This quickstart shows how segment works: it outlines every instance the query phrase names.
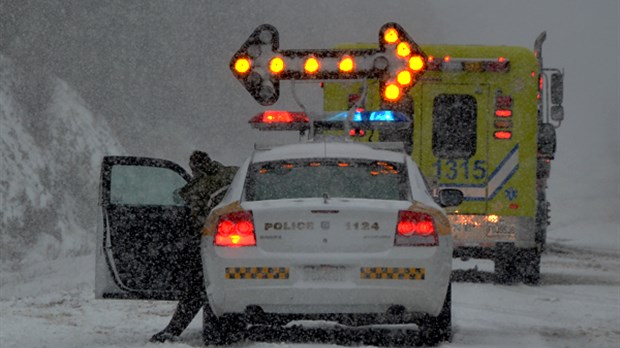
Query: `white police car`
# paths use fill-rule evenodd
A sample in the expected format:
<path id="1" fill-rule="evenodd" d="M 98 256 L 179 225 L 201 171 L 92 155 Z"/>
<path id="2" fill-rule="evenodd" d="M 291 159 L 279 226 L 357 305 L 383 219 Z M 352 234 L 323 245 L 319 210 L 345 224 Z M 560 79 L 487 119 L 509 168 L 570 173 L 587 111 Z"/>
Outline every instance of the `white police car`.
<path id="1" fill-rule="evenodd" d="M 321 141 L 256 150 L 239 170 L 221 203 L 213 210 L 203 229 L 201 250 L 193 245 L 188 206 L 175 194 L 190 178 L 182 167 L 169 161 L 151 158 L 106 156 L 102 164 L 100 195 L 102 211 L 97 240 L 96 298 L 158 299 L 171 300 L 178 298 L 180 280 L 196 258 L 202 258 L 209 304 L 204 311 L 204 340 L 206 344 L 227 344 L 238 340 L 251 325 L 284 324 L 291 320 L 316 319 L 340 322 L 349 326 L 416 323 L 430 343 L 449 339 L 451 334 L 450 276 L 452 260 L 452 241 L 450 225 L 442 210 L 430 195 L 417 166 L 404 151 L 387 150 L 391 144 L 334 143 Z M 446 205 L 458 205 L 463 197 L 458 190 L 439 191 L 437 200 Z"/>
<path id="2" fill-rule="evenodd" d="M 291 319 L 327 319 L 351 325 L 418 323 L 426 337 L 436 341 L 449 339 L 451 331 L 450 282 L 452 258 L 452 237 L 449 222 L 441 209 L 430 196 L 417 166 L 406 153 L 375 149 L 360 143 L 339 143 L 320 142 L 284 146 L 254 153 L 240 169 L 223 201 L 212 211 L 203 230 L 202 253 L 207 293 L 211 311 L 205 311 L 205 344 L 227 344 L 238 338 L 249 323 L 285 322 Z M 446 204 L 456 205 L 463 196 L 453 190 L 440 193 Z"/>

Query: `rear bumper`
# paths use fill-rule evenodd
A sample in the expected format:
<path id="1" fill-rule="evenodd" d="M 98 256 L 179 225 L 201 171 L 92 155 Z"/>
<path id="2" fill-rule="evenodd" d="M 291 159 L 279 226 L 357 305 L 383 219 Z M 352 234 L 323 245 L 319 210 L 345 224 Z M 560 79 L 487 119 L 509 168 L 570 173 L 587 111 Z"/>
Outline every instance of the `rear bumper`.
<path id="1" fill-rule="evenodd" d="M 364 313 L 382 315 L 397 307 L 403 308 L 406 312 L 436 315 L 440 312 L 449 283 L 452 259 L 452 242 L 450 236 L 440 236 L 440 247 L 399 247 L 382 253 L 302 254 L 266 253 L 256 248 L 215 248 L 210 237 L 203 237 L 203 263 L 205 267 L 207 293 L 211 307 L 216 315 L 228 313 L 239 313 L 258 308 L 260 312 L 284 315 L 358 314 Z"/>
<path id="2" fill-rule="evenodd" d="M 454 257 L 463 257 L 492 258 L 494 254 L 494 250 L 499 243 L 509 243 L 517 248 L 524 249 L 537 247 L 535 240 L 535 221 L 534 217 L 492 217 L 484 215 L 458 215 L 452 214 L 448 216 L 452 226 L 454 241 Z"/>

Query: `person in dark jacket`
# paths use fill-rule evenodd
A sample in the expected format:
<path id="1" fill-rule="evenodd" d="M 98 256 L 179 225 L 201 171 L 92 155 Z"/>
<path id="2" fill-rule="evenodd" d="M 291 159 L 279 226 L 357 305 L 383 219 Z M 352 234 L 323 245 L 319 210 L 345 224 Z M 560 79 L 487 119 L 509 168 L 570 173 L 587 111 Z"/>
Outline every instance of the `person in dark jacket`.
<path id="1" fill-rule="evenodd" d="M 227 167 L 218 162 L 211 159 L 207 153 L 200 151 L 194 151 L 190 157 L 190 167 L 193 177 L 187 185 L 181 189 L 180 195 L 188 204 L 190 208 L 192 223 L 191 227 L 196 236 L 194 243 L 193 254 L 189 262 L 188 272 L 185 277 L 185 281 L 182 285 L 182 292 L 176 309 L 169 323 L 165 329 L 152 336 L 151 342 L 163 342 L 174 339 L 183 332 L 206 302 L 206 295 L 204 289 L 204 280 L 200 254 L 200 244 L 201 230 L 211 209 L 217 205 L 222 196 L 218 192 L 230 185 L 238 167 Z"/>

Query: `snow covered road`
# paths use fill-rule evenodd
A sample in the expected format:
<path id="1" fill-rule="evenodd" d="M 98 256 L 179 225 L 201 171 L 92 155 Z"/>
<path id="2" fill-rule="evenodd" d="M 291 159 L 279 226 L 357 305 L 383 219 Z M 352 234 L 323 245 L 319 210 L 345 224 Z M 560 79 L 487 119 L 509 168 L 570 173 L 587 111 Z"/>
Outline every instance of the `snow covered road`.
<path id="1" fill-rule="evenodd" d="M 455 281 L 453 285 L 453 315 L 455 330 L 453 342 L 442 346 L 458 347 L 620 347 L 620 257 L 613 238 L 615 225 L 609 227 L 612 243 L 605 248 L 575 242 L 567 229 L 551 230 L 549 247 L 542 260 L 542 284 L 538 287 L 521 285 L 503 286 L 493 284 L 492 263 L 487 261 L 455 261 Z M 170 302 L 95 300 L 93 294 L 94 256 L 88 255 L 32 266 L 18 273 L 2 273 L 0 292 L 0 348 L 19 347 L 201 347 L 200 317 L 196 319 L 176 343 L 150 344 L 148 338 L 166 325 L 175 304 Z M 249 341 L 239 345 L 244 347 L 337 346 L 334 342 L 310 343 L 274 343 Z"/>

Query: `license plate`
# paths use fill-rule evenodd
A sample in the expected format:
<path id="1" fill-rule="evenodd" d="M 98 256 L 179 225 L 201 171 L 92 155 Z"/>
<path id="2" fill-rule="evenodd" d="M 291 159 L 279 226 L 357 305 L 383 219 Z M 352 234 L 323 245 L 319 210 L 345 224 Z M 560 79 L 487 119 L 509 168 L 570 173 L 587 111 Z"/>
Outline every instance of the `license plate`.
<path id="1" fill-rule="evenodd" d="M 335 282 L 344 280 L 345 268 L 344 266 L 322 265 L 316 266 L 306 266 L 303 268 L 304 272 L 304 280 L 314 282 L 323 282 L 328 281 Z"/>

